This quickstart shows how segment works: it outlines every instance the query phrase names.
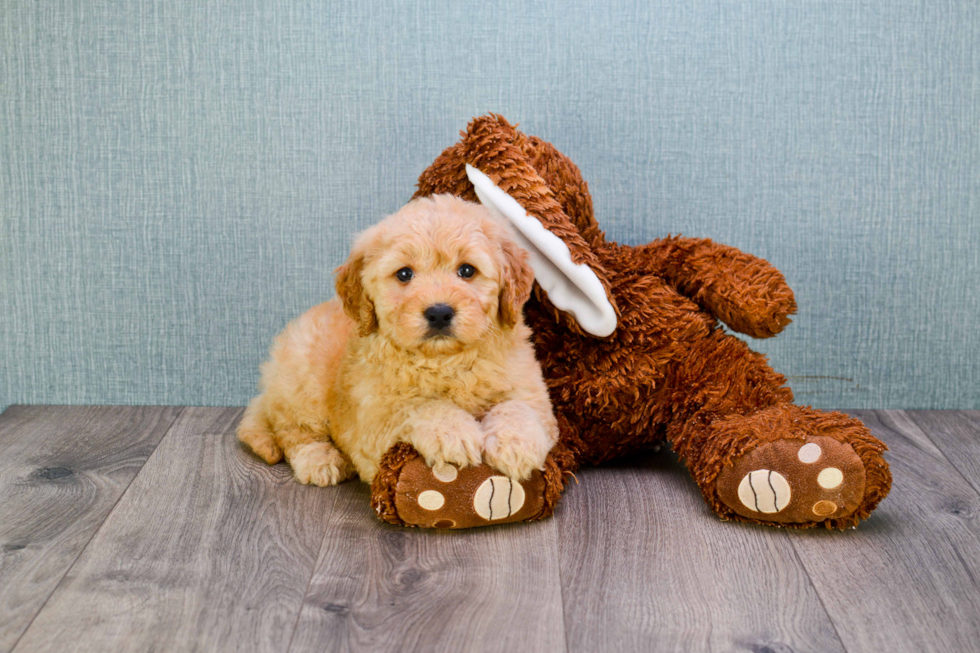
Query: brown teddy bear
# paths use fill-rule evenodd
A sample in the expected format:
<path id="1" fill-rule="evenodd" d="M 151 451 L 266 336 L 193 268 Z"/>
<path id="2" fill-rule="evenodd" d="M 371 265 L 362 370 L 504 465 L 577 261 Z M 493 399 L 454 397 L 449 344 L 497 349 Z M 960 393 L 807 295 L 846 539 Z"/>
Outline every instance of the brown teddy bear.
<path id="1" fill-rule="evenodd" d="M 774 336 L 788 324 L 797 304 L 783 276 L 765 261 L 706 239 L 667 237 L 635 248 L 607 241 L 594 217 L 590 193 L 576 166 L 549 143 L 523 134 L 498 115 L 473 119 L 457 144 L 444 151 L 420 177 L 415 198 L 447 192 L 485 205 L 510 221 L 530 255 L 537 282 L 524 310 L 560 426 L 560 439 L 543 472 L 520 485 L 484 466 L 461 470 L 450 479 L 436 477 L 408 445 L 398 445 L 388 452 L 372 488 L 372 503 L 381 518 L 397 524 L 456 528 L 546 517 L 553 511 L 567 476 L 581 464 L 597 464 L 667 440 L 684 462 L 711 508 L 724 519 L 783 526 L 845 528 L 865 519 L 890 490 L 891 474 L 882 454 L 886 447 L 857 419 L 794 404 L 785 378 L 770 368 L 765 358 L 722 329 L 718 323 L 758 339 Z M 418 495 L 434 488 L 447 498 L 440 511 L 419 507 Z"/>

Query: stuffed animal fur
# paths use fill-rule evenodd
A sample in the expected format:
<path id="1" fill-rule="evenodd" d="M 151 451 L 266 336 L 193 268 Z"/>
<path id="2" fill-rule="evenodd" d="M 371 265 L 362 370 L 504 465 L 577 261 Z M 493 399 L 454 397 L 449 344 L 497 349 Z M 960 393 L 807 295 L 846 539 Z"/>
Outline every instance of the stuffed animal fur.
<path id="1" fill-rule="evenodd" d="M 766 261 L 707 239 L 666 237 L 635 248 L 608 241 L 596 221 L 588 188 L 575 165 L 548 142 L 524 135 L 500 116 L 490 115 L 473 120 L 458 143 L 444 151 L 420 177 L 415 197 L 446 193 L 483 203 L 512 225 L 530 255 L 537 282 L 524 310 L 560 426 L 560 439 L 542 473 L 520 487 L 522 510 L 503 509 L 501 484 L 510 482 L 487 467 L 473 468 L 450 483 L 433 476 L 409 445 L 399 445 L 389 451 L 373 484 L 372 501 L 380 517 L 393 523 L 421 526 L 460 527 L 544 517 L 552 513 L 568 474 L 583 464 L 598 464 L 667 441 L 686 465 L 710 507 L 720 518 L 780 526 L 846 528 L 866 518 L 890 490 L 891 474 L 882 454 L 886 448 L 860 421 L 838 412 L 825 412 L 795 404 L 785 378 L 741 340 L 725 332 L 718 323 L 758 339 L 778 335 L 797 308 L 783 276 Z M 419 493 L 433 488 L 448 497 L 438 515 L 416 507 Z"/>

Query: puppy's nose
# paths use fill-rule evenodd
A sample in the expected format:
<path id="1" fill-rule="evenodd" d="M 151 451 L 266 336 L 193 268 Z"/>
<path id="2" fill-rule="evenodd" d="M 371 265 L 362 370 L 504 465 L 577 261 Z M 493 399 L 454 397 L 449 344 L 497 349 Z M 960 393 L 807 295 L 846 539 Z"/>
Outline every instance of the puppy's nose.
<path id="1" fill-rule="evenodd" d="M 429 307 L 422 313 L 432 328 L 441 330 L 449 327 L 454 316 L 454 310 L 451 306 L 444 304 L 437 304 Z"/>

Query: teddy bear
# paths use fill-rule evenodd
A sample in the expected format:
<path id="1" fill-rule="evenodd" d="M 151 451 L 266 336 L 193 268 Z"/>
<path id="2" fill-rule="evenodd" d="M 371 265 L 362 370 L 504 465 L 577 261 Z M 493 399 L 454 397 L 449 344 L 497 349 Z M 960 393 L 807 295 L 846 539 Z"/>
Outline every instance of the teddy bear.
<path id="1" fill-rule="evenodd" d="M 711 510 L 722 519 L 786 527 L 848 528 L 867 518 L 890 490 L 891 474 L 882 453 L 887 449 L 857 418 L 796 404 L 785 377 L 772 369 L 765 358 L 722 327 L 756 338 L 773 337 L 789 324 L 797 303 L 782 274 L 766 261 L 707 239 L 668 236 L 638 247 L 608 241 L 595 218 L 589 188 L 575 165 L 548 142 L 522 133 L 501 116 L 492 114 L 472 120 L 457 143 L 447 149 L 420 175 L 416 197 L 447 193 L 482 203 L 511 226 L 528 252 L 536 281 L 524 310 L 561 432 L 543 470 L 519 484 L 485 465 L 458 470 L 439 479 L 408 444 L 398 444 L 387 453 L 372 486 L 372 503 L 380 518 L 399 525 L 458 528 L 544 518 L 553 512 L 568 478 L 580 465 L 598 465 L 666 442 L 685 464 Z M 436 512 L 419 505 L 418 496 L 435 491 L 447 498 Z"/>

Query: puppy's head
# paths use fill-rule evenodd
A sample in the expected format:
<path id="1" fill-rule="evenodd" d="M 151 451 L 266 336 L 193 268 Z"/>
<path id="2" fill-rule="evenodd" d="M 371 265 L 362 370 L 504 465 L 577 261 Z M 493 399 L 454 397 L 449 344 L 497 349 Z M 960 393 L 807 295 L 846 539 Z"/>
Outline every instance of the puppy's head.
<path id="1" fill-rule="evenodd" d="M 529 296 L 534 277 L 524 253 L 511 238 L 506 227 L 491 216 L 484 207 L 446 194 L 416 200 L 359 236 L 348 260 L 336 270 L 336 289 L 347 314 L 358 323 L 361 336 L 377 332 L 401 347 L 419 349 L 426 353 L 450 353 L 474 344 L 495 329 L 511 329 L 520 321 L 521 308 Z"/>

